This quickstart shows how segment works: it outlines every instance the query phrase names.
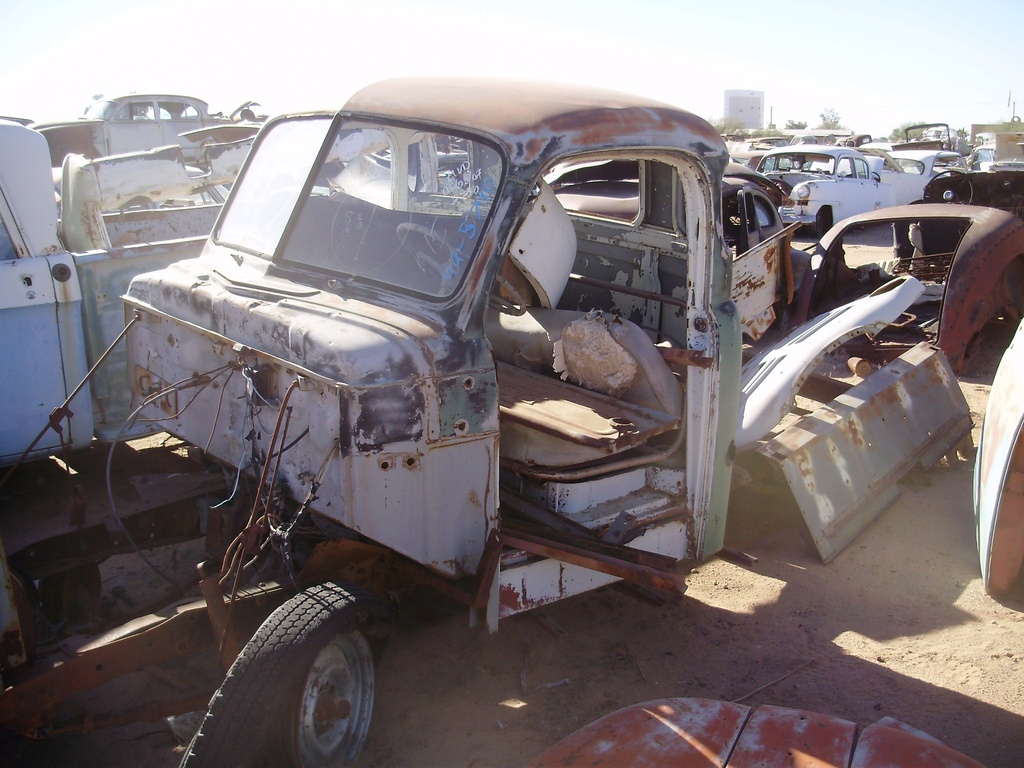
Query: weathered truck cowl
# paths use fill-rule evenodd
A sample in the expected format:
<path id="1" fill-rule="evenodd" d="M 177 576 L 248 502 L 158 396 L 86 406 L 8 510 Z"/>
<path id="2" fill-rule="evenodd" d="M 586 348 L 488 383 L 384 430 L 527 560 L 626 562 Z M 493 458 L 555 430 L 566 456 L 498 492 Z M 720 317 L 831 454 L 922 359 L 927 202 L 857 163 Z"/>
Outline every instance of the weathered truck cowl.
<path id="1" fill-rule="evenodd" d="M 519 474 L 534 477 L 518 490 L 544 494 L 543 485 L 583 469 L 535 467 L 499 450 L 499 380 L 484 315 L 551 300 L 525 265 L 531 254 L 507 252 L 522 223 L 544 207 L 543 173 L 560 162 L 633 153 L 656 183 L 663 202 L 647 202 L 655 221 L 634 221 L 627 242 L 599 222 L 578 222 L 570 236 L 580 244 L 571 272 L 599 281 L 594 287 L 568 274 L 557 310 L 584 315 L 592 309 L 619 315 L 647 328 L 651 355 L 686 396 L 684 414 L 657 416 L 647 438 L 608 441 L 607 464 L 586 472 L 623 478 L 604 486 L 630 493 L 629 467 L 669 460 L 683 471 L 674 496 L 654 505 L 679 518 L 686 536 L 665 536 L 650 546 L 676 559 L 703 557 L 721 547 L 728 488 L 727 456 L 738 394 L 739 319 L 729 295 L 729 263 L 722 251 L 717 220 L 725 152 L 720 137 L 703 120 L 666 105 L 611 93 L 537 83 L 396 81 L 375 85 L 352 97 L 343 112 L 289 116 L 270 121 L 261 132 L 202 257 L 134 280 L 125 300 L 144 317 L 129 343 L 136 401 L 198 373 L 200 392 L 178 393 L 165 426 L 235 467 L 250 453 L 274 453 L 251 437 L 252 410 L 263 411 L 263 440 L 288 391 L 289 435 L 276 472 L 289 497 L 301 501 L 314 478 L 319 485 L 309 508 L 449 578 L 478 574 L 488 535 L 500 526 L 498 488 Z M 652 346 L 663 337 L 701 363 L 672 373 Z M 271 208 L 261 208 L 272 173 L 281 172 L 276 153 L 288 146 L 293 167 Z M 392 167 L 409 176 L 409 184 L 390 185 Z M 580 387 L 559 383 L 559 397 L 574 398 Z M 498 299 L 512 275 L 512 298 Z M 639 247 L 646 248 L 646 265 L 634 261 Z"/>
<path id="2" fill-rule="evenodd" d="M 196 272 L 203 264 L 192 259 L 133 282 L 129 304 L 144 310 L 141 326 L 134 330 L 133 349 L 141 344 L 146 354 L 131 353 L 136 394 L 143 395 L 167 386 L 166 371 L 219 371 L 210 375 L 210 390 L 216 398 L 197 397 L 184 415 L 179 406 L 192 395 L 186 392 L 167 404 L 166 430 L 191 436 L 215 456 L 238 458 L 250 452 L 249 400 L 253 397 L 269 412 L 286 407 L 295 430 L 282 435 L 282 440 L 297 442 L 281 458 L 280 475 L 293 494 L 319 476 L 317 511 L 374 540 L 391 542 L 397 550 L 454 578 L 474 573 L 494 518 L 483 505 L 496 494 L 490 464 L 496 453 L 496 398 L 493 372 L 468 370 L 456 380 L 437 372 L 428 342 L 437 336 L 436 329 L 407 316 L 329 294 L 301 297 L 273 297 L 273 282 L 232 291 L 234 284 Z M 472 402 L 459 410 L 461 423 L 442 411 L 453 398 Z M 443 478 L 465 473 L 465 490 L 458 492 Z M 440 550 L 435 543 L 438 531 L 445 531 L 445 546 Z M 195 433 L 195 424 L 203 424 L 207 440 Z M 471 430 L 475 438 L 450 442 Z M 207 342 L 196 346 L 193 334 L 200 334 Z"/>

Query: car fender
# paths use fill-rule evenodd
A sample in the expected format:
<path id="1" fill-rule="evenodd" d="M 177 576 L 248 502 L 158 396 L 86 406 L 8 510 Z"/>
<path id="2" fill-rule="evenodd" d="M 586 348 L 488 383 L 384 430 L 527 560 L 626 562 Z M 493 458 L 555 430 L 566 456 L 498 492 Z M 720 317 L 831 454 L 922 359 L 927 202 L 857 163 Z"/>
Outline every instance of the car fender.
<path id="1" fill-rule="evenodd" d="M 749 449 L 773 429 L 790 410 L 797 391 L 814 369 L 828 353 L 846 341 L 861 334 L 877 332 L 892 322 L 924 292 L 924 285 L 914 277 L 900 277 L 888 282 L 866 296 L 832 310 L 801 325 L 779 343 L 762 351 L 744 365 L 742 370 L 740 403 L 736 439 L 736 450 Z"/>
<path id="2" fill-rule="evenodd" d="M 1021 323 L 1010 345 L 1003 355 L 996 372 L 988 401 L 976 458 L 974 482 L 974 507 L 980 567 L 986 592 L 995 596 L 1003 596 L 1009 592 L 1018 578 L 1024 558 L 1024 400 L 1019 396 L 1024 387 L 1024 323 Z"/>
<path id="3" fill-rule="evenodd" d="M 1024 223 L 1014 215 L 991 207 L 979 216 L 978 223 L 967 232 L 950 267 L 940 317 L 938 342 L 955 371 L 962 370 L 969 343 L 986 323 L 1005 312 L 1019 319 L 1024 308 Z"/>

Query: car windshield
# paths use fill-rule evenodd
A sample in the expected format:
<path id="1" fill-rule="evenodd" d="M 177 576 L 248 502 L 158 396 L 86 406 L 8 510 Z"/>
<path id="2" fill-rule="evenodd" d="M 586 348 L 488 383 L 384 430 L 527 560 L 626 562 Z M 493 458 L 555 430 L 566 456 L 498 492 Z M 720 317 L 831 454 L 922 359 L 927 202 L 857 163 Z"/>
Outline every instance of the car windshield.
<path id="1" fill-rule="evenodd" d="M 812 173 L 833 174 L 835 169 L 835 158 L 830 155 L 794 152 L 789 152 L 772 155 L 767 155 L 763 158 L 760 170 L 763 173 L 779 172 L 798 173 Z"/>
<path id="2" fill-rule="evenodd" d="M 992 148 L 979 148 L 976 153 L 977 160 L 990 162 L 995 159 L 995 150 Z"/>
<path id="3" fill-rule="evenodd" d="M 925 164 L 921 161 L 909 158 L 896 158 L 896 161 L 903 170 L 905 172 L 920 175 L 925 173 Z"/>
<path id="4" fill-rule="evenodd" d="M 449 296 L 458 287 L 480 245 L 482 233 L 504 171 L 498 151 L 477 139 L 417 127 L 350 121 L 334 126 L 327 117 L 284 120 L 266 130 L 243 176 L 234 188 L 216 240 L 285 263 L 314 269 L 337 278 L 378 284 L 439 298 Z"/>
<path id="5" fill-rule="evenodd" d="M 103 100 L 94 102 L 85 109 L 84 118 L 95 119 L 108 119 L 112 118 L 116 103 L 109 100 Z"/>

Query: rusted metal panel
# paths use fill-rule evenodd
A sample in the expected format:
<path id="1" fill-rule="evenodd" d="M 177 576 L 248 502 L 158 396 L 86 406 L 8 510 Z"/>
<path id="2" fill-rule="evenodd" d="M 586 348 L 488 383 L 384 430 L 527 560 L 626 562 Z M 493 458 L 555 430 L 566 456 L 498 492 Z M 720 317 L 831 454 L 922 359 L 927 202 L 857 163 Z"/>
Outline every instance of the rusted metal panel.
<path id="1" fill-rule="evenodd" d="M 974 490 L 974 504 L 981 571 L 986 590 L 992 595 L 1004 595 L 1013 587 L 1019 576 L 1024 555 L 1024 399 L 1021 395 L 1024 390 L 1024 323 L 1022 323 L 1000 361 L 989 398 L 976 459 Z"/>
<path id="2" fill-rule="evenodd" d="M 938 342 L 956 371 L 961 370 L 969 344 L 984 324 L 1002 314 L 1019 319 L 1024 307 L 1024 221 L 994 208 L 987 208 L 976 214 L 976 222 L 964 237 L 958 248 L 947 277 L 940 318 Z"/>
<path id="3" fill-rule="evenodd" d="M 737 257 L 733 263 L 732 296 L 738 308 L 745 332 L 754 340 L 759 339 L 776 318 L 771 308 L 779 300 L 791 301 L 792 297 L 793 268 L 790 257 L 791 240 L 799 225 L 791 225 L 785 229 Z"/>
<path id="4" fill-rule="evenodd" d="M 949 365 L 942 352 L 927 344 L 921 344 L 814 412 L 804 416 L 759 447 L 755 453 L 769 463 L 791 491 L 822 560 L 828 563 L 898 495 L 896 481 L 915 465 L 928 467 L 970 436 L 971 424 L 970 410 Z"/>
<path id="5" fill-rule="evenodd" d="M 219 202 L 176 208 L 141 209 L 105 214 L 103 220 L 112 248 L 125 247 L 147 243 L 156 243 L 198 237 L 205 239 L 211 230 L 221 208 Z"/>
<path id="6" fill-rule="evenodd" d="M 198 256 L 205 242 L 205 236 L 194 236 L 188 238 L 80 254 L 75 261 L 82 292 L 82 306 L 81 313 L 86 356 L 90 366 L 96 363 L 125 327 L 125 312 L 121 297 L 127 290 L 132 279 L 141 272 L 159 269 L 181 259 Z M 138 436 L 159 429 L 159 425 L 143 422 L 127 425 L 126 421 L 133 408 L 128 378 L 126 345 L 122 342 L 112 350 L 106 362 L 96 372 L 90 382 L 91 406 L 83 396 L 78 409 L 93 412 L 95 434 L 105 440 Z"/>
<path id="7" fill-rule="evenodd" d="M 932 765 L 947 768 L 981 768 L 980 764 L 924 733 L 888 717 L 863 729 L 857 739 L 858 726 L 853 722 L 823 714 L 774 706 L 761 706 L 753 710 L 742 704 L 697 698 L 666 698 L 628 706 L 602 717 L 566 737 L 527 764 L 531 768 L 562 768 L 566 766 L 658 768 L 867 768 L 921 768 Z"/>
<path id="8" fill-rule="evenodd" d="M 615 582 L 625 575 L 626 566 L 616 575 L 609 566 L 604 573 L 594 568 L 603 567 L 595 558 L 573 558 L 569 552 L 564 557 L 553 549 L 542 559 L 520 558 L 515 560 L 503 559 L 499 572 L 497 604 L 490 607 L 498 612 L 494 619 L 506 617 Z M 630 547 L 657 556 L 665 556 L 677 560 L 691 556 L 693 545 L 692 520 L 672 520 L 649 528 L 640 536 L 630 541 Z M 683 586 L 682 576 L 676 573 L 665 573 L 667 587 L 681 591 Z"/>
<path id="9" fill-rule="evenodd" d="M 861 732 L 850 768 L 879 768 L 886 765 L 895 768 L 912 768 L 916 766 L 940 766 L 944 768 L 984 768 L 981 764 L 930 736 L 891 719 L 885 719 L 869 726 Z"/>
<path id="10" fill-rule="evenodd" d="M 686 588 L 685 578 L 669 570 L 676 565 L 672 558 L 664 558 L 663 568 L 652 567 L 639 558 L 635 560 L 627 557 L 633 551 L 629 548 L 616 549 L 609 545 L 587 547 L 585 542 L 575 543 L 522 531 L 508 531 L 502 530 L 501 539 L 506 546 L 532 554 L 554 559 L 567 563 L 574 564 L 631 581 L 655 590 L 684 593 Z M 652 553 L 635 553 L 648 555 L 647 560 L 653 557 Z"/>
<path id="11" fill-rule="evenodd" d="M 772 706 L 761 706 L 751 714 L 728 761 L 729 768 L 846 768 L 853 749 L 857 727 L 855 723 L 828 715 Z"/>
<path id="12" fill-rule="evenodd" d="M 62 166 L 60 235 L 63 242 L 73 252 L 109 249 L 118 246 L 209 234 L 220 205 L 215 203 L 208 209 L 192 200 L 191 196 L 209 185 L 230 183 L 234 178 L 226 173 L 233 168 L 236 174 L 241 160 L 239 153 L 248 151 L 246 146 L 226 154 L 215 181 L 210 174 L 200 176 L 189 172 L 185 165 L 180 146 L 170 146 L 148 151 L 87 160 L 80 155 L 69 155 Z M 131 228 L 132 220 L 140 216 L 148 223 L 149 231 L 139 227 Z M 110 216 L 111 212 L 131 207 L 137 210 L 118 216 Z M 153 207 L 176 200 L 177 206 Z"/>
<path id="13" fill-rule="evenodd" d="M 229 139 L 218 133 L 221 143 L 207 145 L 204 151 L 209 173 L 200 180 L 205 184 L 210 185 L 231 183 L 237 176 L 251 147 L 254 131 L 241 138 Z M 230 131 L 230 126 L 223 129 Z"/>
<path id="14" fill-rule="evenodd" d="M 565 766 L 579 766 L 616 768 L 627 765 L 636 768 L 708 768 L 725 766 L 750 712 L 750 706 L 703 699 L 670 698 L 647 702 L 614 712 L 588 725 L 564 739 L 528 764 L 532 768 L 561 768 Z"/>
<path id="15" fill-rule="evenodd" d="M 446 419 L 452 431 L 438 435 L 440 419 L 436 380 L 426 375 L 430 368 L 425 347 L 393 322 L 400 321 L 409 329 L 422 329 L 422 325 L 388 312 L 337 314 L 332 324 L 324 323 L 321 314 L 297 312 L 225 293 L 217 306 L 226 316 L 202 329 L 149 314 L 129 352 L 129 366 L 145 370 L 149 381 L 174 381 L 184 371 L 235 364 L 238 358 L 226 336 L 246 324 L 265 348 L 290 356 L 292 347 L 320 355 L 318 374 L 263 353 L 247 352 L 243 359 L 248 370 L 263 370 L 263 420 L 272 422 L 284 407 L 279 397 L 299 375 L 305 382 L 287 404 L 298 432 L 309 430 L 283 457 L 279 476 L 293 488 L 306 488 L 312 475 L 326 466 L 313 509 L 447 576 L 457 578 L 474 573 L 497 515 L 497 446 L 496 397 L 493 374 L 461 377 L 459 386 L 467 398 L 472 388 L 491 392 L 482 419 L 474 416 L 471 433 L 468 412 L 459 420 Z M 209 444 L 210 451 L 235 465 L 249 452 L 246 375 L 234 375 L 192 402 L 188 412 L 163 426 Z M 348 386 L 322 378 L 329 364 Z M 303 342 L 307 335 L 335 340 L 320 347 Z M 198 333 L 205 343 L 180 344 L 180 339 Z M 334 360 L 324 359 L 331 346 L 340 352 Z M 173 270 L 165 270 L 165 281 L 175 285 Z M 208 353 L 219 350 L 216 360 Z"/>
<path id="16" fill-rule="evenodd" d="M 72 153 L 92 157 L 107 154 L 107 144 L 104 133 L 102 121 L 96 120 L 79 119 L 72 123 L 33 123 L 31 127 L 46 137 L 50 156 L 48 164 L 59 168 L 65 156 Z"/>
<path id="17" fill-rule="evenodd" d="M 398 117 L 469 126 L 497 136 L 508 146 L 515 164 L 549 164 L 559 156 L 577 150 L 619 149 L 631 146 L 673 147 L 696 153 L 715 165 L 719 179 L 728 156 L 723 139 L 705 121 L 679 108 L 661 102 L 595 88 L 547 83 L 452 78 L 447 80 L 407 78 L 373 83 L 350 97 L 344 108 L 354 112 L 370 111 Z"/>

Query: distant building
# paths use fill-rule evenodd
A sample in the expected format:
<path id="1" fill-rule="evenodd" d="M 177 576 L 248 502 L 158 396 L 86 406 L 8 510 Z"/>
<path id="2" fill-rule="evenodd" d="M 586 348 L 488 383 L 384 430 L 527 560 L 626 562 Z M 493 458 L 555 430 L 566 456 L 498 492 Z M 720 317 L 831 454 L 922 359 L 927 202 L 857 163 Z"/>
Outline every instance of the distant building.
<path id="1" fill-rule="evenodd" d="M 747 129 L 762 129 L 764 124 L 764 92 L 747 90 L 726 90 L 724 94 L 724 116 L 725 120 L 736 123 Z"/>

